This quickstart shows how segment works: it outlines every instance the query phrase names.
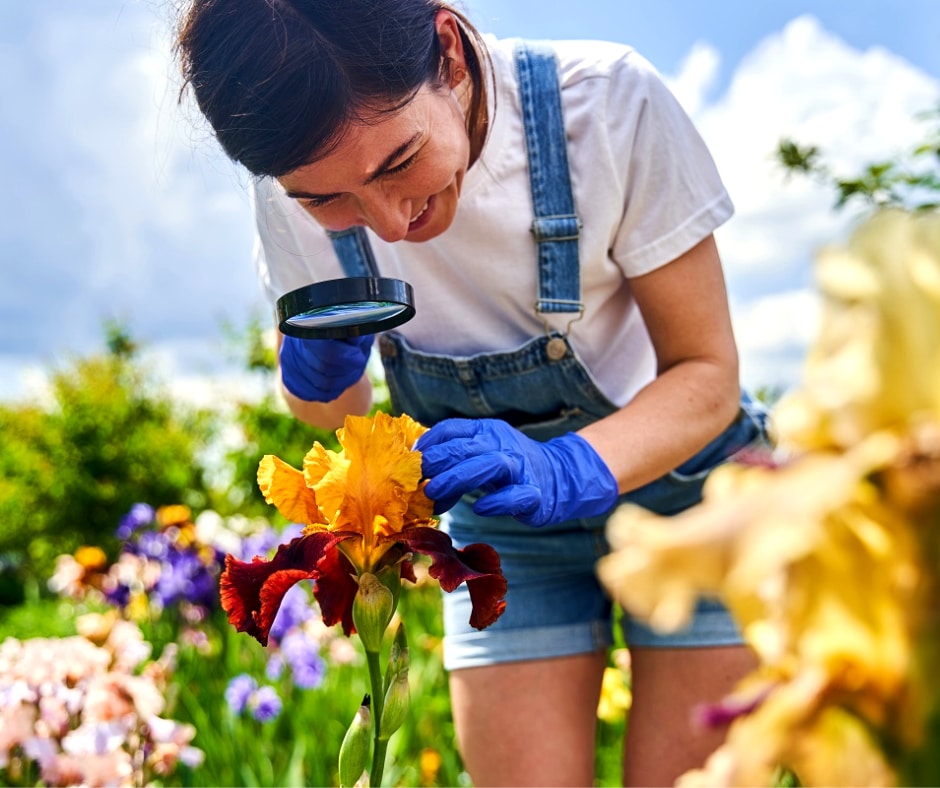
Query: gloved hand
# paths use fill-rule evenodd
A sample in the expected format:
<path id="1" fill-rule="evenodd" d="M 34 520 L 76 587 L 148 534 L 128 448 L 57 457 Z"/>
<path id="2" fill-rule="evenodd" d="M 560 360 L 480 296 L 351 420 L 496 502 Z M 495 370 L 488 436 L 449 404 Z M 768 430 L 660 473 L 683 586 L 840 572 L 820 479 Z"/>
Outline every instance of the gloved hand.
<path id="1" fill-rule="evenodd" d="M 314 402 L 331 402 L 360 379 L 365 370 L 374 338 L 373 334 L 358 337 L 339 339 L 303 339 L 285 335 L 279 354 L 282 380 L 286 389 L 292 394 L 302 400 Z"/>
<path id="2" fill-rule="evenodd" d="M 430 428 L 414 445 L 422 454 L 423 475 L 430 479 L 424 491 L 435 503 L 435 512 L 440 513 L 454 506 L 462 495 L 478 488 L 487 493 L 474 503 L 473 511 L 483 516 L 509 515 L 529 525 L 542 526 L 605 513 L 613 507 L 618 497 L 618 484 L 608 467 L 589 443 L 573 432 L 543 443 L 530 438 L 503 421 L 492 419 L 447 419 Z"/>

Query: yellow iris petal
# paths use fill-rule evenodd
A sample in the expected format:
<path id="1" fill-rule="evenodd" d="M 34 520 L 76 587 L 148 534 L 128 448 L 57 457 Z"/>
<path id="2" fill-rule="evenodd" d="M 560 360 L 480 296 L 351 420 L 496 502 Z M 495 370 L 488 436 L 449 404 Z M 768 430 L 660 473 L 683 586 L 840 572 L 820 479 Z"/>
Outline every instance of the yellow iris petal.
<path id="1" fill-rule="evenodd" d="M 344 506 L 335 525 L 338 530 L 348 529 L 363 532 L 366 527 L 375 523 L 377 514 L 385 519 L 384 529 L 389 533 L 401 531 L 410 498 L 417 490 L 421 477 L 421 455 L 407 447 L 401 425 L 387 414 L 379 413 L 374 419 L 349 417 L 340 440 L 350 462 L 346 480 L 347 493 Z"/>
<path id="2" fill-rule="evenodd" d="M 260 463 L 257 476 L 259 487 L 266 501 L 275 506 L 282 515 L 290 521 L 307 525 L 324 523 L 326 520 L 318 507 L 316 494 L 306 486 L 303 474 L 274 455 L 265 455 Z"/>
<path id="3" fill-rule="evenodd" d="M 408 525 L 430 522 L 434 505 L 423 492 L 425 482 L 421 478 L 421 455 L 412 448 L 426 428 L 407 416 L 396 417 L 380 412 L 373 417 L 348 416 L 337 434 L 341 449 L 333 452 L 316 442 L 305 457 L 302 473 L 272 455 L 266 456 L 259 465 L 258 482 L 266 501 L 274 504 L 283 515 L 292 521 L 307 524 L 307 530 L 326 530 L 359 533 L 362 539 L 345 541 L 340 548 L 359 569 L 368 570 L 390 546 L 381 544 L 383 538 L 399 532 Z"/>
<path id="4" fill-rule="evenodd" d="M 335 525 L 347 495 L 347 476 L 350 463 L 342 451 L 336 452 L 326 449 L 317 442 L 306 455 L 303 464 L 303 477 L 307 486 L 316 491 L 317 501 L 328 523 L 330 523 L 330 530 L 336 530 Z M 336 435 L 341 436 L 343 431 L 338 430 Z"/>

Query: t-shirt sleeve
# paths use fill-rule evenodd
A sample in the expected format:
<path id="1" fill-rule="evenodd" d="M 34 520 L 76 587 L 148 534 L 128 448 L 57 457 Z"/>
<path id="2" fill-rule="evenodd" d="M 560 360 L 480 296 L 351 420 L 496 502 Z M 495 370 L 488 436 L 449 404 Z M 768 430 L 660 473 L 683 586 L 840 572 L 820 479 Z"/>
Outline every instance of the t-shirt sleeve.
<path id="1" fill-rule="evenodd" d="M 632 51 L 612 70 L 607 107 L 613 165 L 622 178 L 624 201 L 622 220 L 612 243 L 612 256 L 628 276 L 638 276 L 649 272 L 675 259 L 707 237 L 733 214 L 733 206 L 708 149 L 692 121 L 652 66 L 641 56 Z"/>
<path id="2" fill-rule="evenodd" d="M 342 270 L 331 243 L 324 230 L 294 201 L 287 197 L 277 182 L 267 177 L 252 182 L 251 190 L 256 226 L 254 257 L 260 284 L 263 292 L 272 305 L 284 293 L 317 281 L 341 277 Z"/>

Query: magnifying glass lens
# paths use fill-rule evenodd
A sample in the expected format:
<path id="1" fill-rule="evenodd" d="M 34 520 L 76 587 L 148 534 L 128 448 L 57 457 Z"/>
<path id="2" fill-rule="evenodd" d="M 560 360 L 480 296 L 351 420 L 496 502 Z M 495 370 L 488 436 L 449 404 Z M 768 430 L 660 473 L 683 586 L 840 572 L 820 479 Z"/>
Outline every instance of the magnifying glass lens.
<path id="1" fill-rule="evenodd" d="M 359 302 L 354 304 L 335 305 L 313 309 L 291 317 L 286 320 L 290 325 L 302 328 L 360 325 L 364 322 L 385 321 L 391 320 L 406 311 L 406 307 L 400 304 L 388 302 Z"/>
<path id="2" fill-rule="evenodd" d="M 342 338 L 359 336 L 389 330 L 411 319 L 415 313 L 412 288 L 408 283 L 398 279 L 366 277 L 350 277 L 315 283 L 299 288 L 280 297 L 276 305 L 278 323 L 282 333 L 302 338 Z"/>

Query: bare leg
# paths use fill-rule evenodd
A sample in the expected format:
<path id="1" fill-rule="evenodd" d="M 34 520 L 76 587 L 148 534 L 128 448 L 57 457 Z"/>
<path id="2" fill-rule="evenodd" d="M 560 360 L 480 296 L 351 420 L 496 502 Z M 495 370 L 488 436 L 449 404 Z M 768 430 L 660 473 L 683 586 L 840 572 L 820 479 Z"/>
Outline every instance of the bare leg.
<path id="1" fill-rule="evenodd" d="M 572 657 L 537 660 L 458 670 L 451 674 L 451 696 L 459 746 L 465 763 L 475 786 L 588 786 L 593 785 L 596 732 L 596 710 L 607 654 L 600 652 Z"/>
<path id="2" fill-rule="evenodd" d="M 624 752 L 624 784 L 630 786 L 671 786 L 679 776 L 690 769 L 700 767 L 711 753 L 723 742 L 725 729 L 705 729 L 692 722 L 693 711 L 698 704 L 717 701 L 730 691 L 738 680 L 755 667 L 756 659 L 750 650 L 743 646 L 726 647 L 653 649 L 637 648 L 631 650 L 632 664 L 633 701 Z"/>

